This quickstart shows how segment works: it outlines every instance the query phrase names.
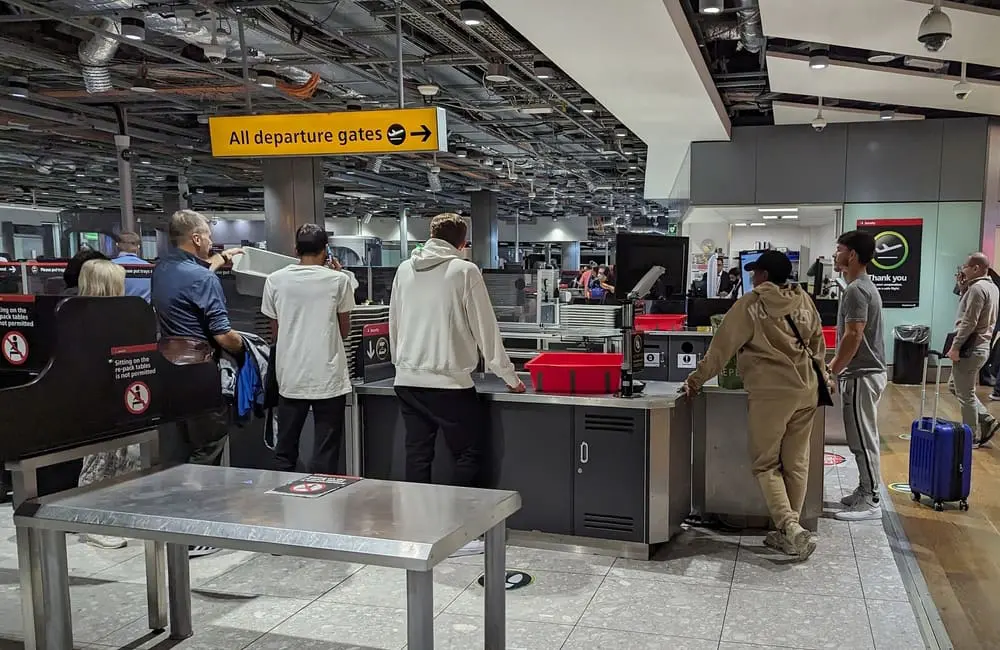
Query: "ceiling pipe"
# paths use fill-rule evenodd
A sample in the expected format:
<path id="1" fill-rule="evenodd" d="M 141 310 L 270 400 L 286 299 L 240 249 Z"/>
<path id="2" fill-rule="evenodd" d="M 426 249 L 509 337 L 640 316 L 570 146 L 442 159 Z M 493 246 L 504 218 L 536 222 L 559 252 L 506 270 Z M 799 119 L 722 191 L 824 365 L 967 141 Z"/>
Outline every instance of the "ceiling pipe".
<path id="1" fill-rule="evenodd" d="M 737 14 L 739 19 L 740 42 L 745 50 L 752 53 L 760 53 L 764 47 L 765 41 L 762 25 L 758 0 L 738 0 Z"/>
<path id="2" fill-rule="evenodd" d="M 82 66 L 82 75 L 87 92 L 91 94 L 105 93 L 113 89 L 110 71 L 108 65 L 114 57 L 119 47 L 119 41 L 106 35 L 95 34 L 88 40 L 81 43 L 78 50 L 79 59 Z M 106 34 L 120 35 L 120 24 L 116 21 L 106 18 L 99 18 L 96 23 Z"/>

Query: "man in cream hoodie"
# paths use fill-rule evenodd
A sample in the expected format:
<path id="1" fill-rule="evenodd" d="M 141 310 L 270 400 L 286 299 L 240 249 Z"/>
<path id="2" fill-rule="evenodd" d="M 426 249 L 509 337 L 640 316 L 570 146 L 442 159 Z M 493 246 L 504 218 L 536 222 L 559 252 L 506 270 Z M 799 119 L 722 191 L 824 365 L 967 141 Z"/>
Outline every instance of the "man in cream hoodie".
<path id="1" fill-rule="evenodd" d="M 688 397 L 693 396 L 707 380 L 718 374 L 730 358 L 738 352 L 737 365 L 748 394 L 748 429 L 752 471 L 760 486 L 776 529 L 766 536 L 765 545 L 804 560 L 816 549 L 815 539 L 799 523 L 807 486 L 811 432 L 818 402 L 818 381 L 813 362 L 817 362 L 829 386 L 825 368 L 825 348 L 820 318 L 812 299 L 796 284 L 787 284 L 792 270 L 791 263 L 782 252 L 769 250 L 744 268 L 753 273 L 753 290 L 739 299 L 726 315 L 704 358 L 686 380 L 683 390 Z M 801 336 L 804 345 L 800 344 L 791 323 Z"/>
<path id="2" fill-rule="evenodd" d="M 510 390 L 522 393 L 525 389 L 504 349 L 493 308 L 480 271 L 474 263 L 464 260 L 461 252 L 466 246 L 467 223 L 457 214 L 446 213 L 435 216 L 430 225 L 431 238 L 398 267 L 392 288 L 389 321 L 391 354 L 396 370 L 395 387 L 406 429 L 405 481 L 430 483 L 437 431 L 440 429 L 455 460 L 452 484 L 462 486 L 479 486 L 485 427 L 484 416 L 472 377 L 479 360 L 477 349 L 482 352 L 486 367 L 503 380 Z"/>

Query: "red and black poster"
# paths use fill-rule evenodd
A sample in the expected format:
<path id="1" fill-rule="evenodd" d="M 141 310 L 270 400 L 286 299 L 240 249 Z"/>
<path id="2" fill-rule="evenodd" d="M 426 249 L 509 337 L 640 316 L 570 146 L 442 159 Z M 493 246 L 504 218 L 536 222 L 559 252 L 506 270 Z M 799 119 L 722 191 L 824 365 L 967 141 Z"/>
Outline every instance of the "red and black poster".
<path id="1" fill-rule="evenodd" d="M 113 389 L 119 397 L 121 420 L 129 420 L 133 418 L 141 418 L 146 419 L 159 417 L 161 413 L 162 396 L 153 357 L 157 350 L 157 343 L 149 343 L 114 347 L 110 351 L 110 360 L 114 375 Z"/>
<path id="2" fill-rule="evenodd" d="M 29 364 L 33 350 L 37 353 L 36 347 L 36 309 L 35 296 L 15 294 L 0 294 L 0 368 L 24 370 L 32 368 L 37 364 Z"/>
<path id="3" fill-rule="evenodd" d="M 389 341 L 389 325 L 387 321 L 381 323 L 368 323 L 363 326 L 361 344 L 356 353 L 356 368 L 360 369 L 360 374 L 364 381 L 369 382 L 390 378 L 395 373 L 392 365 Z"/>
<path id="4" fill-rule="evenodd" d="M 858 220 L 857 229 L 872 233 L 876 244 L 874 256 L 868 267 L 868 271 L 881 296 L 884 307 L 910 308 L 919 306 L 921 248 L 922 244 L 922 218 L 904 218 L 900 219 L 880 219 Z"/>

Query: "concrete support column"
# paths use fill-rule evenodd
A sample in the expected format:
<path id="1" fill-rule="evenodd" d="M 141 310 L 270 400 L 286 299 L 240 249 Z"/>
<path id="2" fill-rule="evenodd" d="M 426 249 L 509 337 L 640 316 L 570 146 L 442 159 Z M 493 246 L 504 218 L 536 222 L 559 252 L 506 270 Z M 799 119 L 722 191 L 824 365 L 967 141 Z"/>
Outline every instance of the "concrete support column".
<path id="1" fill-rule="evenodd" d="M 294 255 L 295 233 L 298 227 L 306 223 L 313 223 L 325 227 L 324 178 L 321 157 L 268 159 L 263 161 L 265 219 L 268 250 L 287 255 Z"/>
<path id="2" fill-rule="evenodd" d="M 565 271 L 571 270 L 575 271 L 579 269 L 581 264 L 580 257 L 581 246 L 580 242 L 564 242 L 561 246 L 561 269 Z"/>
<path id="3" fill-rule="evenodd" d="M 135 219 L 133 201 L 133 181 L 131 168 L 130 155 L 126 155 L 130 145 L 130 137 L 126 135 L 115 135 L 115 142 L 118 162 L 119 180 L 119 191 L 121 199 L 121 231 L 137 231 Z"/>
<path id="4" fill-rule="evenodd" d="M 12 260 L 15 258 L 14 247 L 14 226 L 13 222 L 2 222 L 0 225 L 0 253 L 2 253 Z"/>
<path id="5" fill-rule="evenodd" d="M 499 227 L 497 194 L 489 191 L 479 191 L 471 193 L 471 223 L 472 261 L 484 269 L 496 269 L 499 265 L 498 234 Z"/>

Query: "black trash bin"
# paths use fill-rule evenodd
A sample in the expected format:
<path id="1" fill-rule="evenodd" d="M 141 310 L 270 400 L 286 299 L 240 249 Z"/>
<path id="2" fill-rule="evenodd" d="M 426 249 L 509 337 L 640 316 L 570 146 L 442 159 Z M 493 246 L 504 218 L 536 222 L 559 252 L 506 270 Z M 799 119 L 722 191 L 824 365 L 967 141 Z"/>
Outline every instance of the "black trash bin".
<path id="1" fill-rule="evenodd" d="M 930 327 L 923 325 L 901 325 L 894 328 L 893 363 L 892 382 L 896 384 L 911 385 L 916 385 L 923 382 L 923 364 L 929 348 Z"/>

